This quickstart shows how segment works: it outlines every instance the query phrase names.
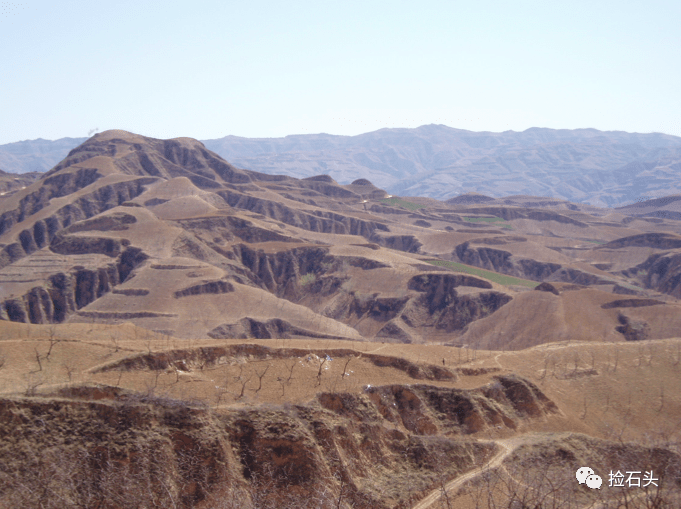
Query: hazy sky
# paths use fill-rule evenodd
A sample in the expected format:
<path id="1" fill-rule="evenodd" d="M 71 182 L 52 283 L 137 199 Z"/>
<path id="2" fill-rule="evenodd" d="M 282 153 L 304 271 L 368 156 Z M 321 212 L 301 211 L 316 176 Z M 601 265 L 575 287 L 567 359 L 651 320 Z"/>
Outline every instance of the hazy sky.
<path id="1" fill-rule="evenodd" d="M 94 130 L 118 128 L 158 138 L 187 136 L 205 140 L 225 136 L 270 137 L 319 132 L 352 135 L 387 127 L 412 127 L 433 123 L 477 131 L 523 130 L 530 127 L 579 128 L 670 133 L 681 137 L 681 1 L 453 1 L 229 1 L 52 1 L 0 2 L 0 144 L 35 138 L 85 137 Z"/>

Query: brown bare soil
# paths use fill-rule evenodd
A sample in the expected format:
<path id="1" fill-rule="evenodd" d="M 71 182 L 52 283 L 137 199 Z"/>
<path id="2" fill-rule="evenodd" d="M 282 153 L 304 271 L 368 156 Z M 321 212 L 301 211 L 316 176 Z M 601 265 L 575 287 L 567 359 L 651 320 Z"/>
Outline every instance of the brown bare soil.
<path id="1" fill-rule="evenodd" d="M 301 180 L 237 169 L 192 139 L 156 140 L 120 131 L 106 131 L 90 139 L 44 176 L 0 200 L 0 507 L 392 508 L 467 507 L 677 507 L 681 490 L 681 338 L 679 222 L 669 219 L 643 220 L 593 207 L 576 209 L 546 199 L 518 196 L 505 203 L 473 196 L 447 201 L 391 197 L 362 178 L 344 187 L 326 175 Z M 657 489 L 608 487 L 609 471 L 652 470 L 660 479 Z M 577 483 L 575 470 L 588 465 L 605 481 L 601 491 Z"/>

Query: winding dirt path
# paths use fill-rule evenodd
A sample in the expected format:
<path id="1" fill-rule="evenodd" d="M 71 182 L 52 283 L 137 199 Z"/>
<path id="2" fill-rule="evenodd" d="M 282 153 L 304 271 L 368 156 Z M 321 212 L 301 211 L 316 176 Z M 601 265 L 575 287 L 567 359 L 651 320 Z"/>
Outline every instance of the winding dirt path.
<path id="1" fill-rule="evenodd" d="M 490 440 L 480 440 L 479 443 L 494 443 L 500 447 L 500 451 L 495 454 L 492 458 L 482 465 L 456 478 L 445 485 L 445 491 L 454 493 L 466 482 L 472 479 L 486 470 L 495 468 L 501 466 L 503 460 L 517 448 L 523 442 L 522 438 L 508 438 L 510 439 Z M 439 500 L 441 496 L 442 492 L 441 488 L 437 488 L 411 508 L 414 509 L 426 509 Z"/>

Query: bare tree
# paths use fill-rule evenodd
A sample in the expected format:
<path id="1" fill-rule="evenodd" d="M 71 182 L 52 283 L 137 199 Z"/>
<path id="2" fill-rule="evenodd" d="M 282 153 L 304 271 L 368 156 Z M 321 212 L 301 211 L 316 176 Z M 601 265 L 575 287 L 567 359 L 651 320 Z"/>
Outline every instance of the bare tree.
<path id="1" fill-rule="evenodd" d="M 262 381 L 265 375 L 271 366 L 268 364 L 262 373 L 260 373 L 256 371 L 256 375 L 259 379 L 259 383 L 258 387 L 255 391 L 255 393 L 257 393 L 261 390 L 262 386 Z"/>
<path id="2" fill-rule="evenodd" d="M 69 382 L 73 381 L 72 380 L 72 376 L 76 368 L 74 361 L 70 359 L 62 363 L 62 366 L 66 372 Z"/>
<path id="3" fill-rule="evenodd" d="M 36 360 L 39 368 L 38 371 L 42 371 L 43 368 L 42 367 L 41 357 L 37 349 L 38 348 L 34 348 Z"/>
<path id="4" fill-rule="evenodd" d="M 36 396 L 38 387 L 45 384 L 45 379 L 43 375 L 35 376 L 37 372 L 33 372 L 28 374 L 26 378 L 26 382 L 24 394 L 27 396 Z"/>
<path id="5" fill-rule="evenodd" d="M 244 396 L 246 384 L 252 379 L 252 375 L 247 378 L 248 379 L 243 379 L 240 375 L 239 380 L 241 384 L 241 389 L 239 395 L 234 399 L 242 399 Z"/>
<path id="6" fill-rule="evenodd" d="M 293 360 L 291 365 L 287 367 L 289 371 L 289 375 L 286 381 L 288 383 L 290 383 L 293 377 L 293 371 L 297 363 L 297 361 L 295 360 Z"/>
<path id="7" fill-rule="evenodd" d="M 344 377 L 348 375 L 347 370 L 347 368 L 351 360 L 355 358 L 354 356 L 349 356 L 344 365 L 343 371 L 341 375 L 341 378 L 344 379 Z"/>
<path id="8" fill-rule="evenodd" d="M 282 398 L 285 394 L 285 386 L 287 382 L 284 378 L 280 377 L 277 377 L 277 382 L 280 384 L 282 392 L 281 396 Z"/>
<path id="9" fill-rule="evenodd" d="M 328 359 L 328 355 L 324 355 L 324 357 L 320 360 L 318 357 L 319 367 L 317 377 L 317 386 L 321 385 L 321 380 L 323 368 L 324 364 L 326 363 Z"/>
<path id="10" fill-rule="evenodd" d="M 53 348 L 60 340 L 56 339 L 56 325 L 52 324 L 51 324 L 48 329 L 49 337 L 49 343 L 50 345 L 47 354 L 45 355 L 45 359 L 49 361 L 50 356 Z"/>

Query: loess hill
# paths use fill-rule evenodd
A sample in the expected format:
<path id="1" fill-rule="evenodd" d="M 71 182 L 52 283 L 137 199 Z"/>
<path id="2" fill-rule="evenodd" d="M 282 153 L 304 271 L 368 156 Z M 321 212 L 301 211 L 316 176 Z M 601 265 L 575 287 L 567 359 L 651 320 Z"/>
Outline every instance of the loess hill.
<path id="1" fill-rule="evenodd" d="M 342 186 L 326 174 L 302 179 L 238 169 L 192 138 L 158 140 L 122 131 L 105 131 L 85 141 L 46 174 L 5 188 L 0 204 L 0 507 L 195 507 L 306 507 L 376 507 L 513 507 L 515 495 L 545 500 L 547 475 L 554 476 L 553 507 L 605 507 L 618 497 L 638 508 L 657 497 L 674 506 L 679 496 L 681 389 L 681 224 L 673 216 L 674 198 L 608 210 L 556 199 L 519 195 L 499 199 L 472 193 L 445 200 L 391 196 L 363 178 Z M 607 471 L 647 467 L 665 475 L 661 490 L 589 490 L 574 481 L 574 470 L 588 463 L 607 481 Z"/>

